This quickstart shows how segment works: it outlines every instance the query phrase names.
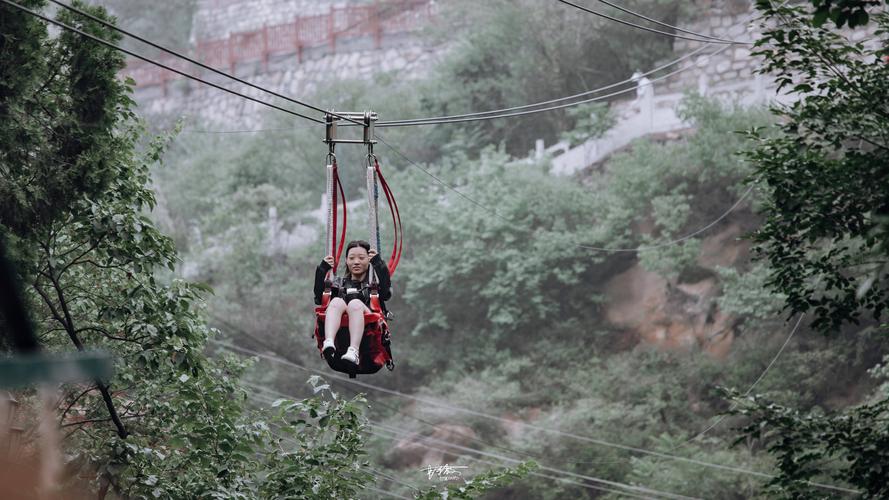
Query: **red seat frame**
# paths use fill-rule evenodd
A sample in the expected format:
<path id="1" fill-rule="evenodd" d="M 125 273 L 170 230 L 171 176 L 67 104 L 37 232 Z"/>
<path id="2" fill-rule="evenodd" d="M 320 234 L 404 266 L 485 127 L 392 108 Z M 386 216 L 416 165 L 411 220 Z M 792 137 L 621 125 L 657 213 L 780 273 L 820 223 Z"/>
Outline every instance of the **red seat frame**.
<path id="1" fill-rule="evenodd" d="M 324 338 L 324 328 L 327 307 L 331 298 L 330 292 L 326 290 L 322 296 L 322 305 L 315 308 L 316 317 L 314 334 L 321 356 L 325 358 L 331 368 L 337 371 L 349 374 L 350 378 L 354 378 L 356 374 L 374 374 L 386 365 L 391 370 L 394 366 L 389 346 L 390 336 L 388 325 L 381 309 L 379 298 L 376 293 L 371 293 L 371 312 L 365 312 L 364 316 L 365 328 L 359 349 L 359 365 L 340 359 L 350 345 L 348 326 L 348 313 L 342 313 L 341 326 L 335 337 L 335 345 L 336 351 L 333 356 L 324 356 L 322 347 Z"/>

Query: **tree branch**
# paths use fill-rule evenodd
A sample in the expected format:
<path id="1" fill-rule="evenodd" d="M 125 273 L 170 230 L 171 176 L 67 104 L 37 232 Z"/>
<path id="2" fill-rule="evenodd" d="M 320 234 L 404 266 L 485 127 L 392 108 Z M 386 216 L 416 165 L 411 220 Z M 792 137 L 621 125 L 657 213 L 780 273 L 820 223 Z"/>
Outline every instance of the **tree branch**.
<path id="1" fill-rule="evenodd" d="M 113 417 L 107 417 L 103 418 L 89 419 L 84 420 L 60 425 L 61 428 L 83 425 L 91 423 L 101 423 L 111 421 Z M 121 419 L 128 419 L 142 417 L 147 415 L 147 413 L 136 413 L 138 414 L 125 415 L 121 417 L 115 417 Z"/>
<path id="2" fill-rule="evenodd" d="M 47 276 L 50 280 L 56 292 L 60 307 L 64 316 L 63 325 L 66 327 L 69 337 L 79 351 L 84 351 L 84 347 L 79 338 L 61 286 L 55 274 L 51 262 L 49 265 Z M 115 407 L 107 385 L 97 379 L 95 382 L 101 394 L 110 415 L 110 419 L 114 424 L 120 437 L 124 439 L 129 435 L 123 424 Z M 44 245 L 48 259 L 50 254 L 48 246 Z M 45 301 L 49 298 L 42 295 Z"/>
<path id="3" fill-rule="evenodd" d="M 112 334 L 105 329 L 97 326 L 89 326 L 80 328 L 74 333 L 79 333 L 87 331 L 93 331 L 99 333 L 103 335 L 107 338 L 120 341 L 136 343 L 141 345 L 140 340 L 146 337 L 129 338 L 116 336 Z"/>
<path id="4" fill-rule="evenodd" d="M 82 397 L 96 388 L 95 386 L 91 385 L 87 389 L 83 391 L 73 399 L 62 413 L 60 419 L 60 425 L 63 423 L 68 413 L 73 407 Z"/>

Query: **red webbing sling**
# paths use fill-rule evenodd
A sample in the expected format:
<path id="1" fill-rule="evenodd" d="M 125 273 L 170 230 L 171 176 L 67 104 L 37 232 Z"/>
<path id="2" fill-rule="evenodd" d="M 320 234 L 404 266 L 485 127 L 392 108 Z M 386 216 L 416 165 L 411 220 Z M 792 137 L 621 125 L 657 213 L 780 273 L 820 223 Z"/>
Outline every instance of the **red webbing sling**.
<path id="1" fill-rule="evenodd" d="M 390 213 L 392 218 L 394 235 L 392 252 L 388 264 L 390 276 L 395 274 L 401 256 L 403 245 L 403 227 L 399 209 L 396 201 L 387 182 L 382 174 L 379 163 L 374 156 L 374 167 L 390 209 Z"/>

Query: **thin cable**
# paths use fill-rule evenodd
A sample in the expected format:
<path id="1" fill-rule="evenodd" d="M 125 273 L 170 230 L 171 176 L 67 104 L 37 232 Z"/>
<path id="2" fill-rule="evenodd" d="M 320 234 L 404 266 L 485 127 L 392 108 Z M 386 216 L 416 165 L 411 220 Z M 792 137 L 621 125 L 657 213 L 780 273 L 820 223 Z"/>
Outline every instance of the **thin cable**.
<path id="1" fill-rule="evenodd" d="M 287 127 L 277 127 L 279 128 L 257 129 L 229 130 L 214 130 L 188 129 L 184 128 L 181 132 L 183 133 L 204 134 L 237 134 L 246 133 L 269 132 L 283 132 L 292 133 L 295 128 Z"/>
<path id="2" fill-rule="evenodd" d="M 573 477 L 616 488 L 622 488 L 634 492 L 643 494 L 656 495 L 660 498 L 667 498 L 681 500 L 701 500 L 691 497 L 652 489 L 641 486 L 636 486 L 587 475 L 577 474 L 540 465 L 542 470 L 564 474 Z M 428 442 L 436 443 L 466 452 L 473 453 L 507 462 L 516 463 L 520 463 L 523 461 L 500 455 L 458 445 L 442 440 L 426 436 L 418 435 L 415 437 Z M 374 427 L 389 431 L 398 435 L 402 430 L 380 424 L 371 422 Z"/>
<path id="3" fill-rule="evenodd" d="M 187 61 L 204 69 L 230 79 L 247 86 L 261 91 L 295 104 L 323 113 L 327 113 L 340 118 L 363 126 L 362 122 L 328 111 L 313 105 L 287 96 L 270 90 L 225 72 L 212 67 L 197 60 L 128 31 L 93 15 L 58 0 L 48 0 L 59 6 L 99 23 L 108 28 L 130 37 L 180 59 Z M 320 119 L 315 121 L 323 123 Z"/>
<path id="4" fill-rule="evenodd" d="M 415 491 L 421 491 L 418 487 L 406 482 L 399 479 L 394 476 L 383 471 L 380 471 L 369 466 L 365 465 L 366 468 L 374 472 L 378 475 L 395 483 L 400 485 L 405 486 Z"/>
<path id="5" fill-rule="evenodd" d="M 598 445 L 651 456 L 688 463 L 704 467 L 765 478 L 772 479 L 777 477 L 771 474 L 684 457 L 606 441 L 599 439 L 519 421 L 515 421 L 473 410 L 446 404 L 430 399 L 412 395 L 366 383 L 355 379 L 349 379 L 335 373 L 325 372 L 302 366 L 280 357 L 261 353 L 253 350 L 211 339 L 210 342 L 231 350 L 241 352 L 277 363 L 320 375 L 346 383 L 364 387 L 372 390 L 450 410 L 512 425 L 518 425 L 522 427 Z M 852 493 L 858 493 L 857 491 L 831 485 L 816 483 L 815 485 L 823 488 Z"/>
<path id="6" fill-rule="evenodd" d="M 520 455 L 539 461 L 545 460 L 543 457 L 487 442 L 474 436 L 458 431 L 454 431 L 458 434 L 470 440 L 485 446 L 499 449 L 513 454 Z M 436 428 L 436 424 L 432 423 L 414 415 L 405 412 L 378 399 L 373 401 L 374 404 L 383 406 L 391 409 L 399 414 L 417 421 L 430 428 Z M 241 385 L 249 387 L 253 389 L 273 394 L 279 397 L 288 398 L 293 398 L 296 396 L 283 393 L 277 390 L 255 384 L 249 382 L 241 381 Z M 359 393 L 356 389 L 348 388 L 353 391 Z"/>
<path id="7" fill-rule="evenodd" d="M 543 478 L 600 491 L 619 494 L 631 498 L 639 498 L 646 499 L 651 497 L 640 495 L 623 490 L 611 489 L 606 487 L 578 482 L 567 478 L 549 475 L 530 470 L 529 475 Z M 394 441 L 401 438 L 399 434 L 380 428 L 376 431 L 369 429 L 368 433 L 375 436 Z M 460 457 L 484 464 L 497 467 L 504 467 L 504 464 L 482 459 L 474 456 L 462 456 Z M 417 444 L 427 450 L 439 452 L 445 454 L 455 454 L 451 451 L 424 444 Z"/>
<path id="8" fill-rule="evenodd" d="M 378 493 L 380 493 L 390 497 L 405 500 L 411 500 L 410 498 L 399 495 L 379 489 L 375 487 L 369 486 L 365 486 L 364 490 L 365 489 Z"/>
<path id="9" fill-rule="evenodd" d="M 382 471 L 376 469 L 363 463 L 362 466 L 370 471 L 370 473 L 378 478 L 386 479 L 409 488 L 415 491 L 420 492 L 419 488 L 409 483 L 402 481 L 395 477 Z M 252 394 L 254 402 L 263 403 L 269 405 L 275 403 L 270 397 L 259 394 Z M 294 445 L 300 445 L 297 441 L 289 436 L 285 436 L 271 432 L 276 437 L 284 441 L 286 441 Z M 269 424 L 279 429 L 283 427 L 272 423 Z M 289 398 L 300 399 L 293 396 L 283 395 Z"/>
<path id="10" fill-rule="evenodd" d="M 496 114 L 532 108 L 549 104 L 563 102 L 612 89 L 636 81 L 633 77 L 625 80 L 617 82 L 595 89 L 572 95 L 525 105 L 486 111 L 453 115 L 445 115 L 434 117 L 384 121 L 377 122 L 376 126 L 388 127 L 448 123 L 455 119 Z M 705 45 L 681 57 L 641 74 L 639 77 L 645 77 L 691 58 L 709 47 Z M 210 130 L 189 130 L 194 133 L 218 134 L 239 133 L 251 133 L 271 131 L 289 131 L 293 128 L 269 128 L 265 129 L 231 130 L 214 131 Z M 636 90 L 636 86 L 632 88 L 602 96 L 596 100 L 611 97 Z M 678 70 L 663 76 L 664 78 L 677 74 Z M 580 104 L 591 102 L 591 100 L 585 100 L 573 104 Z M 548 108 L 539 111 L 547 111 L 561 108 Z M 651 82 L 658 81 L 663 78 L 659 78 Z M 190 131 L 186 128 L 183 132 Z M 498 118 L 502 116 L 489 117 Z M 351 124 L 344 124 L 345 127 Z M 719 52 L 714 52 L 711 56 Z"/>
<path id="11" fill-rule="evenodd" d="M 324 121 L 257 99 L 186 73 L 116 45 L 103 39 L 85 32 L 79 29 L 53 19 L 31 10 L 16 3 L 11 0 L 0 0 L 5 4 L 13 7 L 33 16 L 94 41 L 113 49 L 168 70 L 190 79 L 262 105 L 305 119 L 318 123 L 324 123 Z"/>
<path id="12" fill-rule="evenodd" d="M 383 121 L 377 122 L 376 127 L 388 127 L 418 125 L 427 125 L 473 121 L 467 118 L 491 115 L 480 119 L 493 119 L 554 110 L 594 101 L 601 100 L 635 90 L 635 87 L 612 93 L 593 99 L 584 100 L 566 105 L 547 108 L 523 113 L 503 114 L 510 112 L 566 101 L 611 89 L 635 81 L 634 77 L 607 85 L 603 87 L 573 95 L 536 103 L 480 112 L 410 119 Z M 690 53 L 642 74 L 640 77 L 647 76 L 688 59 L 707 49 L 706 44 Z M 676 74 L 692 67 L 691 66 L 667 74 L 650 81 L 649 85 L 655 82 Z M 708 57 L 716 55 L 729 47 L 729 45 L 708 55 Z M 231 132 L 253 132 L 261 131 L 265 129 Z M 343 124 L 348 127 L 351 124 Z"/>
<path id="13" fill-rule="evenodd" d="M 638 486 L 630 485 L 601 478 L 579 474 L 538 464 L 542 470 L 573 477 L 613 487 L 629 489 L 641 493 L 656 494 L 666 498 L 688 500 L 693 498 Z M 428 436 L 423 436 L 417 433 L 416 437 L 424 441 L 439 443 L 461 451 L 474 453 L 512 463 L 519 463 L 523 461 L 509 457 L 466 447 Z M 634 493 L 629 493 L 623 490 L 612 490 L 601 486 L 591 485 L 571 481 L 578 485 L 602 491 L 622 493 L 639 498 L 646 498 Z M 390 432 L 402 438 L 402 430 L 369 420 L 370 424 L 375 428 Z M 282 393 L 272 389 L 264 388 L 248 383 L 243 384 L 286 398 L 295 398 L 295 396 Z M 263 401 L 268 404 L 272 402 L 267 398 Z M 548 476 L 553 479 L 561 480 L 563 478 Z M 264 396 L 256 395 L 262 398 Z"/>
<path id="14" fill-rule="evenodd" d="M 654 245 L 641 246 L 633 248 L 613 248 L 599 247 L 582 244 L 574 244 L 574 246 L 589 250 L 618 253 L 623 252 L 634 252 L 674 245 L 698 235 L 708 230 L 723 220 L 743 203 L 752 191 L 755 186 L 751 185 L 745 192 L 732 206 L 713 221 L 702 227 L 688 234 L 676 239 Z M 395 153 L 413 166 L 421 170 L 442 186 L 454 192 L 476 206 L 505 222 L 512 224 L 511 221 L 502 216 L 493 209 L 481 203 L 445 182 L 412 160 L 386 141 L 381 136 L 377 135 L 377 139 Z M 527 233 L 531 232 L 523 229 Z"/>
<path id="15" fill-rule="evenodd" d="M 801 314 L 793 328 L 775 355 L 759 376 L 747 390 L 744 394 L 745 397 L 750 395 L 755 388 L 763 379 L 780 357 L 798 329 L 805 315 Z M 719 425 L 723 421 L 727 418 L 726 414 L 737 408 L 737 403 L 733 403 L 717 420 L 695 435 L 684 442 L 674 447 L 672 452 L 700 438 L 708 432 Z M 818 485 L 815 483 L 807 482 L 807 484 L 814 485 Z"/>
<path id="16" fill-rule="evenodd" d="M 378 479 L 387 479 L 411 488 L 416 491 L 420 491 L 418 488 L 405 482 L 400 481 L 396 478 L 381 471 L 375 469 L 365 464 L 361 464 L 364 468 L 368 469 L 369 473 Z M 297 447 L 299 444 L 296 440 L 288 436 L 284 436 L 270 431 L 272 435 Z M 274 402 L 269 398 L 259 394 L 253 394 L 253 401 L 266 404 L 271 404 Z M 393 494 L 365 485 L 364 488 L 382 492 L 395 498 L 407 498 L 405 497 Z M 270 422 L 270 425 L 278 429 L 283 427 Z"/>
<path id="17" fill-rule="evenodd" d="M 737 44 L 752 44 L 752 42 L 733 40 L 721 38 L 692 31 L 660 21 L 636 12 L 609 1 L 607 0 L 596 0 L 602 3 L 623 12 L 670 29 L 700 37 L 723 42 Z"/>
<path id="18" fill-rule="evenodd" d="M 581 248 L 604 252 L 633 252 L 670 246 L 680 243 L 706 231 L 723 220 L 742 204 L 751 193 L 755 185 L 751 185 L 733 205 L 713 221 L 702 227 L 688 234 L 676 239 L 653 245 L 649 245 L 632 248 L 614 248 L 598 247 L 581 244 L 575 245 Z"/>
<path id="19" fill-rule="evenodd" d="M 570 103 L 529 110 L 506 113 L 488 116 L 479 116 L 466 118 L 450 119 L 446 119 L 435 121 L 430 121 L 407 123 L 378 123 L 376 127 L 395 127 L 429 125 L 457 123 L 481 121 L 527 115 L 556 110 L 563 109 L 586 103 L 604 100 L 608 98 L 634 91 L 636 91 L 636 87 L 626 89 L 599 96 Z M 656 82 L 695 67 L 695 65 L 690 65 L 673 71 L 666 74 L 650 80 L 647 85 L 651 85 Z M 731 47 L 727 45 L 707 55 L 710 57 L 715 56 Z"/>
<path id="20" fill-rule="evenodd" d="M 706 39 L 694 38 L 658 30 L 653 28 L 646 27 L 605 14 L 601 13 L 566 0 L 556 0 L 559 2 L 591 14 L 628 26 L 654 33 L 676 38 L 704 43 L 733 45 L 738 44 L 746 44 L 750 42 L 727 41 L 723 41 L 715 39 Z"/>
<path id="21" fill-rule="evenodd" d="M 433 117 L 384 121 L 378 122 L 378 125 L 384 125 L 416 123 L 420 123 L 424 122 L 486 115 L 514 111 L 566 101 L 597 93 L 627 84 L 635 82 L 637 78 L 630 78 L 601 87 L 572 95 L 535 103 L 494 110 L 454 115 L 448 115 Z M 640 75 L 639 78 L 645 77 L 691 58 L 708 48 L 708 46 L 704 45 L 685 55 L 646 72 Z"/>

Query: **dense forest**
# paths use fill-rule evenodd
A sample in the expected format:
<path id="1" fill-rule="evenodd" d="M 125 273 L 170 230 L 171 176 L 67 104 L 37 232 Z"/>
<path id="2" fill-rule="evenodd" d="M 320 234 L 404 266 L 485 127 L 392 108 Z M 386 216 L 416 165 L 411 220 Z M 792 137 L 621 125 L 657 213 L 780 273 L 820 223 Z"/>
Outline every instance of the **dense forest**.
<path id="1" fill-rule="evenodd" d="M 570 177 L 551 174 L 551 158 L 529 158 L 535 138 L 576 143 L 604 135 L 617 119 L 605 102 L 512 119 L 378 130 L 377 154 L 398 199 L 404 224 L 405 254 L 394 281 L 392 332 L 396 368 L 352 383 L 329 371 L 311 338 L 313 281 L 322 250 L 323 129 L 268 112 L 258 133 L 213 134 L 214 125 L 140 116 L 129 83 L 118 78 L 124 56 L 5 4 L 0 9 L 0 144 L 0 238 L 21 282 L 41 347 L 52 354 L 100 347 L 116 358 L 112 379 L 64 385 L 56 409 L 65 455 L 64 484 L 107 498 L 373 498 L 389 495 L 420 498 L 820 498 L 889 496 L 889 374 L 885 310 L 889 300 L 888 69 L 883 41 L 889 21 L 879 2 L 815 0 L 792 7 L 764 0 L 753 5 L 763 32 L 752 49 L 764 75 L 794 99 L 788 106 L 752 107 L 689 92 L 678 109 L 688 128 L 670 136 L 644 138 Z M 375 109 L 384 117 L 436 116 L 524 105 L 605 85 L 675 58 L 671 39 L 531 0 L 475 3 L 456 0 L 443 6 L 441 26 L 425 34 L 431 41 L 458 40 L 430 75 L 419 80 L 388 73 L 368 82 L 340 80 L 303 99 L 337 109 Z M 639 0 L 624 6 L 675 25 L 704 15 L 692 2 Z M 365 198 L 362 149 L 337 151 L 349 201 Z M 113 42 L 121 35 L 75 13 L 59 9 L 58 20 Z M 435 483 L 421 469 L 431 464 L 463 465 L 462 481 Z M 15 394 L 35 423 L 40 399 L 35 389 Z M 163 36 L 167 45 L 186 46 L 185 26 L 171 26 Z M 132 4 L 119 0 L 107 7 L 123 19 L 132 18 Z M 849 30 L 870 30 L 865 44 L 848 41 Z M 153 26 L 164 8 L 127 27 Z M 75 3 L 94 15 L 112 20 L 103 8 Z M 17 4 L 40 11 L 45 1 L 21 0 Z M 368 238 L 357 222 L 348 237 Z M 384 220 L 383 241 L 391 241 L 392 225 Z M 367 219 L 360 202 L 349 218 Z"/>

